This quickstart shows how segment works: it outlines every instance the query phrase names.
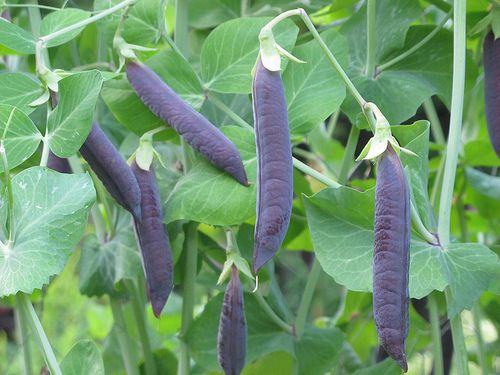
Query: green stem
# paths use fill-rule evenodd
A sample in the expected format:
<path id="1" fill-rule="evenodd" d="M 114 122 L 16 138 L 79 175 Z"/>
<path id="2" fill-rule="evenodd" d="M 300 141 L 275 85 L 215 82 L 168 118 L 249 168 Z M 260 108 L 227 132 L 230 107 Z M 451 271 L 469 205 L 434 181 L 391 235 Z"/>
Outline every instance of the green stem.
<path id="1" fill-rule="evenodd" d="M 376 0 L 367 0 L 367 45 L 366 68 L 366 76 L 373 77 L 375 72 L 376 56 Z"/>
<path id="2" fill-rule="evenodd" d="M 480 306 L 478 302 L 473 305 L 472 312 L 474 324 L 474 330 L 477 342 L 478 350 L 479 363 L 481 367 L 483 375 L 487 375 L 490 374 L 489 369 L 487 358 L 487 354 L 481 330 L 481 313 Z"/>
<path id="3" fill-rule="evenodd" d="M 469 375 L 468 362 L 468 355 L 466 347 L 465 342 L 461 317 L 460 312 L 454 316 L 454 317 L 450 319 L 450 323 L 452 332 L 452 336 L 454 348 L 454 357 L 458 375 Z M 452 298 L 451 292 L 448 286 L 445 290 L 445 294 L 448 305 Z"/>
<path id="4" fill-rule="evenodd" d="M 295 330 L 296 334 L 299 338 L 303 335 L 307 318 L 312 300 L 313 295 L 317 284 L 320 278 L 322 269 L 320 264 L 316 257 L 315 258 L 312 267 L 309 273 L 304 291 L 301 300 L 298 310 L 296 319 L 295 324 Z"/>
<path id="5" fill-rule="evenodd" d="M 442 145 L 446 145 L 446 140 L 443 132 L 441 123 L 438 116 L 437 112 L 431 98 L 429 98 L 424 101 L 423 106 L 426 115 L 430 122 L 431 126 L 431 131 L 435 140 L 437 144 Z"/>
<path id="6" fill-rule="evenodd" d="M 23 309 L 23 313 L 27 317 L 28 323 L 42 353 L 47 367 L 52 375 L 62 375 L 60 368 L 54 353 L 37 315 L 27 295 L 23 293 L 17 293 L 16 298 L 19 308 Z"/>
<path id="7" fill-rule="evenodd" d="M 359 129 L 354 123 L 351 127 L 350 133 L 346 144 L 344 157 L 338 177 L 339 184 L 344 184 L 348 181 L 349 173 L 353 160 L 360 133 Z"/>
<path id="8" fill-rule="evenodd" d="M 454 45 L 453 68 L 453 77 L 451 111 L 450 128 L 442 188 L 441 192 L 438 225 L 438 233 L 441 244 L 446 248 L 450 241 L 450 220 L 452 205 L 452 200 L 455 180 L 458 155 L 461 145 L 461 129 L 464 97 L 465 79 L 466 47 L 466 0 L 455 0 L 454 5 Z"/>
<path id="9" fill-rule="evenodd" d="M 175 28 L 174 31 L 174 39 L 175 43 L 181 52 L 183 56 L 187 59 L 189 58 L 189 33 L 188 2 L 190 0 L 176 0 Z"/>
<path id="10" fill-rule="evenodd" d="M 4 4 L 4 6 L 11 8 L 33 8 L 44 9 L 49 10 L 58 11 L 61 9 L 60 8 L 49 6 L 34 4 Z"/>
<path id="11" fill-rule="evenodd" d="M 306 174 L 312 177 L 330 187 L 337 188 L 341 186 L 340 184 L 328 177 L 324 175 L 295 158 L 293 158 L 293 163 L 294 167 Z M 240 126 L 254 132 L 254 128 L 234 112 L 215 96 L 209 92 L 208 96 L 209 100 L 231 118 Z"/>
<path id="12" fill-rule="evenodd" d="M 186 341 L 186 335 L 193 319 L 195 302 L 195 293 L 198 257 L 197 240 L 197 223 L 192 222 L 187 224 L 184 247 L 184 251 L 186 255 L 186 259 L 184 277 L 183 293 L 182 322 L 179 336 L 180 342 L 180 356 L 178 370 L 178 375 L 190 375 L 190 359 L 189 348 Z"/>
<path id="13" fill-rule="evenodd" d="M 29 338 L 29 329 L 27 325 L 27 318 L 24 313 L 24 310 L 20 308 L 15 309 L 16 327 L 17 333 L 18 331 L 20 335 L 19 342 L 23 355 L 24 375 L 33 375 L 32 364 L 32 358 L 30 345 Z"/>
<path id="14" fill-rule="evenodd" d="M 412 200 L 410 204 L 411 208 L 411 219 L 414 226 L 417 231 L 429 244 L 438 245 L 438 241 L 435 235 L 430 232 L 429 231 L 425 226 L 422 221 L 418 212 Z"/>
<path id="15" fill-rule="evenodd" d="M 432 343 L 433 347 L 434 363 L 434 375 L 444 375 L 443 358 L 442 352 L 441 333 L 441 329 L 438 308 L 436 298 L 432 294 L 427 297 L 429 310 L 431 327 Z"/>
<path id="16" fill-rule="evenodd" d="M 380 65 L 377 69 L 377 74 L 389 68 L 408 57 L 430 41 L 444 26 L 451 16 L 454 10 L 450 10 L 439 24 L 425 37 L 406 51 L 387 62 Z"/>
<path id="17" fill-rule="evenodd" d="M 123 362 L 125 369 L 127 375 L 139 375 L 138 367 L 134 360 L 133 352 L 131 347 L 123 313 L 121 304 L 119 300 L 115 298 L 111 297 L 110 300 L 110 304 L 114 321 L 114 325 Z"/>
<path id="18" fill-rule="evenodd" d="M 275 324 L 286 332 L 290 334 L 294 334 L 294 328 L 281 319 L 274 311 L 269 305 L 265 299 L 258 290 L 254 295 L 258 304 Z"/>
<path id="19" fill-rule="evenodd" d="M 136 324 L 143 349 L 146 373 L 148 375 L 153 375 L 157 374 L 156 364 L 151 347 L 150 340 L 147 330 L 144 308 L 143 304 L 141 302 L 141 298 L 137 287 L 134 281 L 126 279 L 125 284 L 129 294 L 136 322 Z"/>
<path id="20" fill-rule="evenodd" d="M 109 15 L 115 12 L 136 2 L 138 0 L 125 0 L 112 7 L 90 17 L 49 34 L 46 35 L 39 38 L 40 43 L 41 41 L 41 46 L 44 46 L 48 42 L 62 35 L 64 35 L 72 31 L 88 25 L 108 16 Z"/>

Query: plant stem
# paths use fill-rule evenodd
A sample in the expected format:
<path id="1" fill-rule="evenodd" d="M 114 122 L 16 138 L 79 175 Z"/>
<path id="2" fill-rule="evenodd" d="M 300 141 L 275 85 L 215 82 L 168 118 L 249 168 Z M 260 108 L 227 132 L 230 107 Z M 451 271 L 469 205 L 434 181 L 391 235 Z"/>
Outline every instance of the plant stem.
<path id="1" fill-rule="evenodd" d="M 450 220 L 452 204 L 452 199 L 459 151 L 461 146 L 461 128 L 463 109 L 465 78 L 466 48 L 466 0 L 455 0 L 454 5 L 454 45 L 453 68 L 453 80 L 451 109 L 450 128 L 442 188 L 441 192 L 438 225 L 438 232 L 440 241 L 443 246 L 447 247 L 450 241 Z"/>
<path id="2" fill-rule="evenodd" d="M 367 0 L 367 45 L 366 68 L 366 77 L 373 77 L 375 72 L 376 56 L 376 0 Z"/>
<path id="3" fill-rule="evenodd" d="M 294 157 L 293 162 L 294 167 L 306 174 L 312 177 L 330 187 L 337 188 L 341 186 L 340 184 L 328 177 L 322 174 Z M 208 97 L 210 101 L 225 113 L 232 119 L 240 126 L 254 132 L 254 128 L 223 103 L 223 102 L 214 95 L 212 93 L 208 93 Z"/>
<path id="4" fill-rule="evenodd" d="M 60 8 L 49 6 L 34 4 L 4 4 L 5 7 L 14 8 L 34 8 L 51 10 L 56 11 L 60 10 Z"/>
<path id="5" fill-rule="evenodd" d="M 126 328 L 125 320 L 123 314 L 122 307 L 120 302 L 117 298 L 110 297 L 110 304 L 114 321 L 115 330 L 117 337 L 121 355 L 122 359 L 127 375 L 139 375 L 137 364 L 133 363 L 134 356 L 132 354 L 132 350 L 130 344 L 129 337 Z"/>
<path id="6" fill-rule="evenodd" d="M 411 210 L 411 219 L 414 226 L 418 233 L 430 244 L 434 245 L 438 245 L 438 241 L 435 235 L 430 232 L 429 231 L 425 226 L 422 221 L 418 212 L 413 202 L 413 201 L 410 202 Z"/>
<path id="7" fill-rule="evenodd" d="M 442 352 L 441 333 L 439 314 L 436 298 L 431 293 L 427 298 L 430 316 L 431 330 L 434 360 L 434 375 L 444 375 L 443 358 Z"/>
<path id="8" fill-rule="evenodd" d="M 487 359 L 487 355 L 481 330 L 481 313 L 480 306 L 478 302 L 473 305 L 472 312 L 474 324 L 474 330 L 477 342 L 478 350 L 479 363 L 481 367 L 483 375 L 487 375 L 490 374 L 489 367 Z"/>
<path id="9" fill-rule="evenodd" d="M 435 140 L 437 144 L 442 145 L 446 145 L 446 140 L 442 129 L 442 125 L 440 121 L 434 105 L 431 98 L 429 98 L 424 101 L 423 106 L 426 115 L 430 122 L 431 126 L 431 131 Z"/>
<path id="10" fill-rule="evenodd" d="M 294 334 L 294 328 L 290 325 L 288 324 L 279 317 L 269 305 L 265 299 L 258 290 L 257 292 L 254 293 L 256 300 L 259 305 L 275 324 L 281 328 L 286 332 L 290 334 Z"/>
<path id="11" fill-rule="evenodd" d="M 188 6 L 188 0 L 176 0 L 175 26 L 174 33 L 174 39 L 175 43 L 185 58 L 188 59 L 189 57 L 189 29 Z"/>
<path id="12" fill-rule="evenodd" d="M 137 328 L 143 349 L 146 373 L 148 375 L 153 375 L 157 374 L 156 364 L 151 347 L 150 340 L 147 330 L 143 304 L 141 302 L 141 298 L 137 287 L 134 281 L 126 279 L 125 284 L 129 294 L 136 322 Z"/>
<path id="13" fill-rule="evenodd" d="M 347 182 L 349 173 L 353 160 L 360 133 L 359 129 L 354 123 L 351 128 L 345 149 L 345 152 L 340 171 L 338 176 L 338 180 L 340 184 L 344 184 Z"/>
<path id="14" fill-rule="evenodd" d="M 16 298 L 19 308 L 23 309 L 22 313 L 27 317 L 28 323 L 31 328 L 31 330 L 35 337 L 39 347 L 42 352 L 47 367 L 52 375 L 62 375 L 60 368 L 51 346 L 41 324 L 41 323 L 27 295 L 23 293 L 17 293 Z"/>
<path id="15" fill-rule="evenodd" d="M 31 352 L 29 338 L 29 330 L 27 326 L 27 318 L 24 313 L 24 311 L 18 304 L 18 308 L 15 309 L 16 329 L 20 333 L 19 342 L 23 353 L 24 375 L 32 375 L 33 373 L 31 361 Z"/>
<path id="16" fill-rule="evenodd" d="M 105 17 L 123 8 L 136 2 L 138 0 L 125 0 L 112 7 L 94 15 L 88 18 L 44 36 L 40 37 L 39 40 L 43 46 L 49 41 L 74 30 L 84 27 Z"/>
<path id="17" fill-rule="evenodd" d="M 186 340 L 186 335 L 193 319 L 195 300 L 195 293 L 198 257 L 197 240 L 197 223 L 193 222 L 187 223 L 184 247 L 184 251 L 186 255 L 185 262 L 183 293 L 182 320 L 180 334 L 179 333 L 180 345 L 180 356 L 178 370 L 178 375 L 190 375 L 190 358 L 189 349 Z"/>
<path id="18" fill-rule="evenodd" d="M 312 267 L 309 273 L 304 291 L 301 300 L 298 310 L 296 319 L 295 324 L 295 330 L 296 334 L 299 338 L 303 335 L 306 322 L 315 289 L 321 275 L 322 268 L 319 262 L 315 256 Z"/>
<path id="19" fill-rule="evenodd" d="M 387 62 L 380 65 L 377 69 L 377 74 L 389 68 L 408 57 L 431 40 L 444 26 L 451 16 L 454 10 L 450 10 L 439 24 L 425 37 L 406 51 Z"/>
<path id="20" fill-rule="evenodd" d="M 468 362 L 468 355 L 466 347 L 465 342 L 461 317 L 459 312 L 455 317 L 450 318 L 450 322 L 452 334 L 453 343 L 454 347 L 454 357 L 457 370 L 458 375 L 469 375 Z M 445 290 L 445 294 L 448 305 L 452 299 L 452 295 L 448 286 Z"/>

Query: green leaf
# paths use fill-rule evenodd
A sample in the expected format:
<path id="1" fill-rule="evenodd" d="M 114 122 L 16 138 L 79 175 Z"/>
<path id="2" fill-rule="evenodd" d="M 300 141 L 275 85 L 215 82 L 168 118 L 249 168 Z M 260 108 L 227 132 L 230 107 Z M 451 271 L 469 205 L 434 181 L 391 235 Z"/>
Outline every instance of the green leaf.
<path id="1" fill-rule="evenodd" d="M 12 179 L 12 188 L 14 199 L 14 243 L 11 249 L 6 253 L 0 252 L 0 274 L 2 278 L 0 285 L 0 296 L 12 295 L 20 291 L 31 295 L 34 289 L 39 289 L 48 282 L 50 277 L 59 273 L 63 268 L 69 256 L 80 239 L 86 224 L 88 213 L 95 199 L 95 191 L 90 177 L 86 174 L 61 174 L 43 167 L 32 167 L 21 172 Z M 6 207 L 5 197 L 2 197 L 2 206 Z M 5 242 L 5 233 L 3 238 Z"/>
<path id="2" fill-rule="evenodd" d="M 496 200 L 500 200 L 500 177 L 493 176 L 471 168 L 467 168 L 466 171 L 467 179 L 473 189 L 482 194 Z"/>
<path id="3" fill-rule="evenodd" d="M 474 166 L 493 167 L 500 166 L 500 160 L 493 149 L 490 141 L 486 139 L 476 139 L 465 144 L 464 148 L 465 162 L 470 166 Z"/>
<path id="4" fill-rule="evenodd" d="M 136 2 L 130 11 L 124 25 L 124 30 L 122 35 L 127 42 L 133 44 L 144 45 L 158 40 L 165 25 L 164 18 L 165 0 L 142 0 Z M 117 12 L 105 18 L 97 23 L 103 39 L 109 44 L 111 43 L 123 10 L 121 12 Z M 94 3 L 94 10 L 97 11 L 108 9 L 122 1 L 120 0 L 96 0 Z"/>
<path id="5" fill-rule="evenodd" d="M 81 340 L 71 348 L 71 349 L 61 362 L 61 370 L 64 375 L 86 375 L 90 374 L 97 375 L 103 375 L 105 374 L 103 361 L 97 345 L 91 340 Z"/>
<path id="6" fill-rule="evenodd" d="M 28 105 L 43 94 L 39 82 L 25 74 L 17 73 L 4 73 L 0 75 L 0 87 L 2 88 L 0 91 L 0 104 L 7 104 L 18 107 L 22 111 L 28 114 L 32 112 L 35 109 Z"/>
<path id="7" fill-rule="evenodd" d="M 40 35 L 43 36 L 53 33 L 84 20 L 90 16 L 90 12 L 75 8 L 66 8 L 61 10 L 49 13 L 42 21 L 40 27 Z M 54 47 L 65 43 L 76 37 L 84 28 L 84 26 L 65 33 L 47 42 L 47 47 Z"/>
<path id="8" fill-rule="evenodd" d="M 0 45 L 4 46 L 19 53 L 28 54 L 34 54 L 36 41 L 34 37 L 23 29 L 16 25 L 0 17 Z"/>
<path id="9" fill-rule="evenodd" d="M 142 270 L 141 259 L 138 251 L 129 213 L 122 209 L 119 209 L 115 235 L 103 244 L 99 242 L 96 236 L 92 234 L 86 237 L 81 246 L 81 254 L 79 266 L 80 286 L 81 293 L 90 296 L 102 296 L 103 294 L 116 295 L 115 285 L 122 280 L 127 279 L 137 279 L 137 277 L 142 275 Z"/>
<path id="10" fill-rule="evenodd" d="M 251 11 L 257 14 L 278 14 L 283 12 L 287 10 L 296 8 L 299 6 L 303 8 L 309 12 L 313 12 L 317 11 L 331 3 L 331 0 L 298 1 L 282 0 L 258 0 L 252 1 L 253 7 L 252 5 Z"/>
<path id="11" fill-rule="evenodd" d="M 141 135 L 145 132 L 166 124 L 162 120 L 157 117 L 144 105 L 126 79 L 119 80 L 110 80 L 105 83 L 102 92 L 102 97 L 108 107 L 118 121 L 136 134 Z M 180 97 L 186 101 L 196 109 L 200 108 L 204 101 L 204 96 L 203 89 L 195 71 L 183 58 L 173 51 L 165 51 L 157 54 L 145 63 L 162 78 Z"/>
<path id="12" fill-rule="evenodd" d="M 259 48 L 259 35 L 261 28 L 271 19 L 267 18 L 240 18 L 223 23 L 211 32 L 203 44 L 201 55 L 201 68 L 202 76 L 206 86 L 209 90 L 224 93 L 233 93 L 246 94 L 251 93 L 252 79 L 251 72 L 257 59 Z M 279 24 L 272 30 L 278 44 L 289 51 L 294 44 L 299 29 L 291 21 L 287 20 Z"/>
<path id="13" fill-rule="evenodd" d="M 277 351 L 268 354 L 262 357 L 258 360 L 250 364 L 243 369 L 242 375 L 252 375 L 273 374 L 293 374 L 294 372 L 295 359 L 290 353 L 282 351 Z"/>
<path id="14" fill-rule="evenodd" d="M 353 373 L 353 375 L 371 375 L 375 374 L 394 375 L 401 375 L 401 370 L 393 359 L 388 358 L 382 362 L 376 364 L 369 367 L 358 370 Z"/>
<path id="15" fill-rule="evenodd" d="M 219 99 L 235 113 L 249 124 L 253 124 L 253 116 L 251 98 L 247 95 L 222 94 L 224 95 L 217 95 L 218 100 Z M 220 110 L 217 106 L 213 104 L 210 98 L 202 105 L 201 112 L 208 120 L 219 127 L 226 125 L 234 125 L 235 121 L 229 117 L 227 113 Z"/>
<path id="16" fill-rule="evenodd" d="M 48 121 L 49 145 L 53 153 L 60 157 L 68 157 L 74 155 L 80 148 L 89 134 L 96 104 L 102 84 L 102 78 L 100 73 L 96 70 L 74 74 L 59 81 L 59 90 L 60 98 L 59 103 L 56 108 L 49 116 Z"/>
<path id="17" fill-rule="evenodd" d="M 305 331 L 303 336 L 295 343 L 295 351 L 299 369 L 298 374 L 303 375 L 322 375 L 329 372 L 335 365 L 343 342 L 343 333 L 339 330 L 335 328 L 323 329 L 312 327 L 308 327 Z"/>
<path id="18" fill-rule="evenodd" d="M 198 0 L 189 0 L 189 25 L 194 28 L 203 29 L 211 28 L 231 19 L 240 17 L 241 11 L 241 5 L 240 1 L 230 0 L 218 0 L 214 1 Z"/>
<path id="19" fill-rule="evenodd" d="M 15 107 L 8 105 L 0 105 L 0 138 L 4 143 L 9 169 L 13 169 L 28 159 L 37 149 L 42 138 L 41 134 L 35 125 L 27 115 Z M 4 171 L 3 163 L 0 162 L 0 172 Z"/>
<path id="20" fill-rule="evenodd" d="M 345 86 L 339 75 L 333 68 L 317 42 L 313 40 L 307 43 L 299 45 L 293 50 L 293 54 L 300 59 L 306 61 L 306 64 L 289 63 L 283 75 L 290 127 L 292 135 L 302 135 L 310 131 L 339 108 L 346 95 Z M 322 38 L 330 49 L 335 52 L 336 57 L 343 66 L 347 65 L 348 57 L 348 51 L 345 38 L 332 29 L 321 34 Z"/>
<path id="21" fill-rule="evenodd" d="M 168 222 L 184 219 L 215 225 L 226 226 L 240 224 L 255 214 L 255 194 L 256 164 L 254 135 L 248 130 L 234 126 L 229 126 L 221 129 L 234 143 L 240 152 L 251 187 L 246 187 L 241 185 L 228 175 L 213 166 L 200 156 L 186 175 L 180 178 L 166 202 L 165 217 Z"/>

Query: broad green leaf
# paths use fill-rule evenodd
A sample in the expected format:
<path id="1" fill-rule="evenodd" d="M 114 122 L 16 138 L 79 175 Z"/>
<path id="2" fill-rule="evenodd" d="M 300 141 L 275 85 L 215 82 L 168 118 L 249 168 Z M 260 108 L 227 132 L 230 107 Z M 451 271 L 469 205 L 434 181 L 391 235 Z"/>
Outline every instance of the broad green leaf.
<path id="1" fill-rule="evenodd" d="M 303 375 L 322 375 L 329 372 L 335 365 L 343 342 L 343 333 L 336 328 L 322 329 L 311 327 L 305 331 L 303 336 L 295 343 L 295 352 L 298 364 L 298 374 Z"/>
<path id="2" fill-rule="evenodd" d="M 49 145 L 53 153 L 60 157 L 68 157 L 74 155 L 79 149 L 84 142 L 90 131 L 95 107 L 102 83 L 102 79 L 101 74 L 97 71 L 89 71 L 72 75 L 59 81 L 59 89 L 60 99 L 56 108 L 49 116 L 48 121 Z"/>
<path id="3" fill-rule="evenodd" d="M 64 375 L 86 375 L 90 374 L 95 375 L 104 375 L 104 365 L 101 354 L 96 344 L 90 340 L 81 340 L 71 348 L 71 349 L 61 362 L 61 370 Z"/>
<path id="4" fill-rule="evenodd" d="M 373 190 L 362 193 L 350 188 L 342 187 L 337 189 L 328 188 L 309 198 L 304 199 L 315 252 L 324 270 L 339 283 L 354 291 L 371 291 L 372 279 L 374 197 Z M 410 297 L 421 298 L 435 289 L 442 291 L 448 284 L 457 294 L 448 313 L 455 314 L 465 308 L 470 308 L 474 300 L 490 286 L 490 282 L 498 278 L 499 261 L 497 256 L 483 245 L 467 244 L 451 244 L 446 250 L 419 240 L 413 233 L 410 250 Z M 468 283 L 467 289 L 462 286 L 464 282 Z M 458 296 L 460 290 L 464 291 Z"/>
<path id="5" fill-rule="evenodd" d="M 316 0 L 312 1 L 306 0 L 307 1 L 273 0 L 257 0 L 252 2 L 253 6 L 252 5 L 251 11 L 255 13 L 260 15 L 265 14 L 278 14 L 283 12 L 287 10 L 296 8 L 300 6 L 309 12 L 313 12 L 317 11 L 331 3 L 331 0 Z"/>
<path id="6" fill-rule="evenodd" d="M 221 128 L 224 132 L 234 143 L 240 152 L 251 186 L 247 187 L 241 185 L 228 175 L 213 166 L 201 156 L 197 160 L 187 174 L 180 178 L 166 202 L 165 217 L 168 222 L 184 219 L 191 220 L 208 224 L 225 226 L 230 225 L 240 224 L 255 214 L 255 193 L 256 165 L 254 135 L 248 130 L 234 126 Z"/>
<path id="7" fill-rule="evenodd" d="M 258 360 L 246 366 L 243 371 L 241 375 L 252 375 L 273 374 L 294 374 L 295 359 L 290 353 L 282 351 L 277 351 L 268 354 L 264 356 Z"/>
<path id="8" fill-rule="evenodd" d="M 40 27 L 40 35 L 43 36 L 56 32 L 69 26 L 77 23 L 89 17 L 90 13 L 81 9 L 73 8 L 60 9 L 62 10 L 49 13 L 42 21 Z M 84 28 L 84 26 L 65 33 L 51 40 L 47 43 L 47 47 L 54 47 L 65 43 L 76 37 Z"/>
<path id="9" fill-rule="evenodd" d="M 102 97 L 106 104 L 117 119 L 121 123 L 136 134 L 141 135 L 145 132 L 166 124 L 162 120 L 157 117 L 144 105 L 126 79 L 118 80 L 110 80 L 105 83 L 102 92 Z M 196 109 L 198 109 L 202 106 L 204 99 L 203 89 L 196 73 L 188 62 L 184 58 L 173 51 L 165 51 L 157 54 L 145 63 L 154 71 L 183 99 Z"/>
<path id="10" fill-rule="evenodd" d="M 496 200 L 500 200 L 500 177 L 492 176 L 472 168 L 466 168 L 467 180 L 471 184 L 472 188 L 480 193 Z"/>
<path id="11" fill-rule="evenodd" d="M 253 124 L 253 115 L 251 98 L 247 95 L 222 94 L 224 95 L 217 95 L 217 99 L 221 101 L 235 113 L 249 124 Z M 219 127 L 226 125 L 234 125 L 235 121 L 225 112 L 220 109 L 217 105 L 215 105 L 211 99 L 214 95 L 213 93 L 204 104 L 201 109 L 201 113 L 214 124 Z"/>
<path id="12" fill-rule="evenodd" d="M 28 114 L 32 112 L 35 109 L 28 105 L 43 94 L 39 82 L 25 74 L 19 73 L 4 73 L 0 75 L 0 87 L 2 88 L 0 91 L 0 104 L 8 104 L 16 107 Z"/>
<path id="13" fill-rule="evenodd" d="M 16 25 L 0 17 L 0 45 L 4 46 L 19 53 L 26 54 L 35 54 L 35 38 L 29 33 L 23 29 Z"/>
<path id="14" fill-rule="evenodd" d="M 136 2 L 131 9 L 125 22 L 123 34 L 124 39 L 129 43 L 144 45 L 158 40 L 163 29 L 165 16 L 164 17 L 165 0 L 142 0 Z M 113 37 L 120 19 L 122 10 L 111 15 L 98 22 L 98 26 L 105 41 L 111 45 Z M 120 0 L 96 0 L 94 3 L 94 11 L 101 11 L 109 8 L 121 2 Z"/>
<path id="15" fill-rule="evenodd" d="M 0 296 L 12 295 L 20 291 L 31 295 L 34 289 L 39 289 L 48 282 L 50 277 L 59 273 L 63 268 L 69 256 L 80 239 L 86 224 L 89 210 L 95 199 L 95 191 L 90 177 L 86 174 L 61 174 L 43 167 L 32 167 L 17 174 L 12 181 L 12 187 L 14 199 L 14 245 L 6 252 L 0 252 Z M 8 205 L 4 197 L 2 197 L 2 206 Z M 5 234 L 2 239 L 5 243 Z"/>
<path id="16" fill-rule="evenodd" d="M 189 0 L 189 23 L 191 27 L 199 29 L 205 29 L 214 27 L 226 21 L 240 17 L 241 13 L 241 2 L 238 0 L 217 0 L 213 1 L 199 0 Z"/>
<path id="17" fill-rule="evenodd" d="M 381 362 L 376 364 L 369 367 L 358 370 L 353 373 L 353 375 L 372 375 L 376 374 L 393 375 L 401 375 L 401 370 L 394 360 L 389 358 Z"/>
<path id="18" fill-rule="evenodd" d="M 251 72 L 257 59 L 259 48 L 259 35 L 261 28 L 271 19 L 265 18 L 240 18 L 223 23 L 210 33 L 203 45 L 201 53 L 201 70 L 203 79 L 208 90 L 224 93 L 233 93 L 246 94 L 251 93 L 252 79 Z M 299 29 L 289 20 L 279 23 L 273 30 L 276 42 L 289 51 L 294 44 Z"/>
<path id="19" fill-rule="evenodd" d="M 81 293 L 90 296 L 101 296 L 105 294 L 111 295 L 116 294 L 115 284 L 124 279 L 135 279 L 143 274 L 140 255 L 138 251 L 132 226 L 130 216 L 125 210 L 119 208 L 115 236 L 102 244 L 99 242 L 95 235 L 90 235 L 86 237 L 81 246 L 81 254 L 79 266 L 80 286 Z"/>
<path id="20" fill-rule="evenodd" d="M 345 97 L 346 92 L 344 83 L 323 52 L 316 39 L 300 45 L 293 50 L 293 54 L 298 58 L 306 62 L 305 64 L 290 62 L 283 74 L 290 128 L 292 135 L 302 135 L 310 131 L 339 108 Z M 347 45 L 344 37 L 332 29 L 321 34 L 323 39 L 329 48 L 334 51 L 336 57 L 343 66 L 347 65 L 348 57 Z"/>
<path id="21" fill-rule="evenodd" d="M 0 105 L 0 140 L 3 141 L 6 152 L 9 169 L 12 169 L 24 162 L 36 151 L 42 138 L 41 134 L 35 125 L 27 115 L 17 108 L 9 105 Z M 0 162 L 0 171 L 4 171 L 3 163 Z"/>
<path id="22" fill-rule="evenodd" d="M 465 156 L 464 158 L 467 165 L 472 166 L 495 167 L 500 166 L 500 158 L 498 157 L 493 149 L 490 141 L 486 139 L 479 139 L 471 141 L 465 144 L 464 149 Z"/>

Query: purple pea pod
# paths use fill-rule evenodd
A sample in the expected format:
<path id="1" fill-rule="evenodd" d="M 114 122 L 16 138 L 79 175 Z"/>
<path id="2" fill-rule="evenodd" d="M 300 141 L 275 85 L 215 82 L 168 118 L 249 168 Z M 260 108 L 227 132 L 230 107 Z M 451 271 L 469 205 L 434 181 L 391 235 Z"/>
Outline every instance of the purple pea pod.
<path id="1" fill-rule="evenodd" d="M 231 272 L 231 278 L 225 291 L 222 309 L 220 317 L 218 336 L 217 340 L 218 360 L 226 375 L 240 375 L 245 363 L 246 346 L 247 330 L 244 307 L 244 300 L 242 288 L 237 269 L 233 264 Z"/>
<path id="2" fill-rule="evenodd" d="M 154 72 L 144 64 L 136 62 L 129 62 L 127 69 L 127 76 L 129 81 L 139 97 L 149 108 L 152 112 L 166 122 L 180 134 L 186 142 L 203 155 L 214 165 L 228 173 L 242 185 L 248 186 L 248 181 L 240 155 L 234 144 L 216 127 L 184 101 Z"/>
<path id="3" fill-rule="evenodd" d="M 68 174 L 72 173 L 72 172 L 68 159 L 59 157 L 50 151 L 49 152 L 47 163 L 47 167 L 61 173 L 65 173 Z"/>
<path id="4" fill-rule="evenodd" d="M 485 106 L 489 137 L 496 153 L 500 158 L 500 63 L 500 39 L 496 39 L 492 31 L 490 31 L 486 36 L 484 41 L 483 48 L 484 80 Z"/>
<path id="5" fill-rule="evenodd" d="M 383 154 L 378 165 L 375 202 L 374 252 L 373 261 L 373 308 L 378 337 L 381 344 L 385 350 L 399 365 L 405 372 L 408 370 L 405 352 L 405 342 L 408 332 L 408 317 L 409 295 L 408 287 L 409 273 L 409 254 L 411 225 L 410 216 L 410 198 L 409 187 L 401 161 L 390 144 Z"/>
<path id="6" fill-rule="evenodd" d="M 254 236 L 253 270 L 257 272 L 265 263 L 271 259 L 281 246 L 289 225 L 292 207 L 293 195 L 293 165 L 287 109 L 283 85 L 279 72 L 268 71 L 259 59 L 257 63 L 253 81 L 253 108 L 258 165 L 257 170 L 258 175 L 256 221 Z"/>
<path id="7" fill-rule="evenodd" d="M 141 194 L 138 183 L 126 161 L 99 126 L 94 121 L 91 131 L 86 140 L 80 149 L 80 153 L 115 200 L 132 214 L 136 220 L 141 220 Z"/>
<path id="8" fill-rule="evenodd" d="M 138 182 L 141 194 L 141 203 L 142 221 L 134 220 L 136 235 L 141 250 L 142 262 L 147 283 L 150 300 L 155 316 L 159 317 L 171 292 L 173 285 L 173 262 L 171 249 L 169 239 L 163 223 L 163 216 L 159 191 L 152 165 L 149 171 L 142 170 L 134 161 L 131 166 L 131 168 Z"/>

